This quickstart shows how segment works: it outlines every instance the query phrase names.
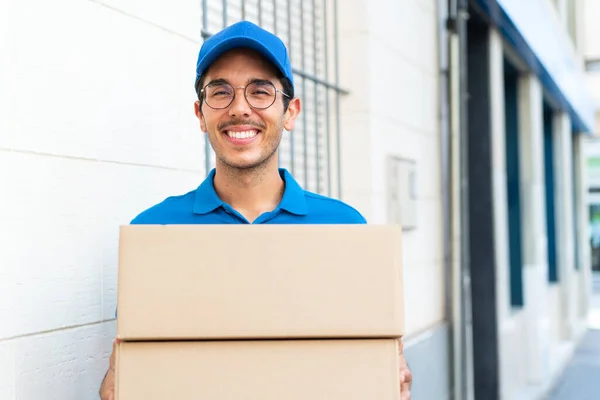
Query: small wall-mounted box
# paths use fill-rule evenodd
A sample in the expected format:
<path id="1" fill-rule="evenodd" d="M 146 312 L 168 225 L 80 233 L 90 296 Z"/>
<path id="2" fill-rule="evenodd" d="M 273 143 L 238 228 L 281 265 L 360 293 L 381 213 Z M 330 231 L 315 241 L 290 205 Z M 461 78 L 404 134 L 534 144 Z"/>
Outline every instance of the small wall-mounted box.
<path id="1" fill-rule="evenodd" d="M 387 160 L 387 178 L 388 188 L 387 192 L 388 216 L 388 223 L 401 225 L 404 230 L 416 229 L 416 196 L 416 165 L 415 161 L 394 156 L 388 156 Z"/>

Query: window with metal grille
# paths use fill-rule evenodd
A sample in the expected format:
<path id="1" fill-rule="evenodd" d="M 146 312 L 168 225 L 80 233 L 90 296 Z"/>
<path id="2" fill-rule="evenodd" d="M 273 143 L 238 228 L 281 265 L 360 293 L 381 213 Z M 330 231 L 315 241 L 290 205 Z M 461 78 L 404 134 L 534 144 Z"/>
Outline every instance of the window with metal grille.
<path id="1" fill-rule="evenodd" d="M 279 36 L 287 46 L 293 68 L 295 85 L 295 95 L 301 99 L 302 109 L 292 132 L 284 132 L 279 151 L 280 167 L 288 169 L 306 190 L 341 198 L 339 139 L 340 135 L 339 96 L 346 93 L 338 84 L 337 37 L 337 0 L 202 0 L 202 38 L 206 39 L 219 30 L 241 20 L 248 20 Z M 215 164 L 215 156 L 209 142 L 205 139 L 205 163 L 207 173 Z"/>

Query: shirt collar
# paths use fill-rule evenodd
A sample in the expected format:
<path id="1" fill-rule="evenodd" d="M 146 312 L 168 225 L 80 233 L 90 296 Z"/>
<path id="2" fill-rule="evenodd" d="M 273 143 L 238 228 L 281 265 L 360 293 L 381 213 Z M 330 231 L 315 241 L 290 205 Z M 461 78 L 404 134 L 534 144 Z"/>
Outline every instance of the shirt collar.
<path id="1" fill-rule="evenodd" d="M 218 196 L 214 188 L 213 181 L 216 170 L 212 169 L 206 178 L 197 189 L 196 192 L 194 207 L 193 212 L 197 214 L 207 214 L 224 205 L 225 204 Z"/>
<path id="2" fill-rule="evenodd" d="M 305 193 L 303 189 L 286 169 L 280 168 L 279 171 L 286 185 L 282 199 L 278 207 L 293 214 L 300 215 L 304 215 L 308 214 L 308 210 L 305 197 Z"/>
<path id="3" fill-rule="evenodd" d="M 293 214 L 300 215 L 307 215 L 308 211 L 304 191 L 298 183 L 286 169 L 280 168 L 279 172 L 285 183 L 285 188 L 283 196 L 278 208 L 285 210 Z M 192 211 L 197 214 L 207 214 L 224 205 L 225 204 L 218 196 L 214 188 L 213 182 L 216 170 L 212 169 L 207 177 L 196 190 L 195 203 Z"/>

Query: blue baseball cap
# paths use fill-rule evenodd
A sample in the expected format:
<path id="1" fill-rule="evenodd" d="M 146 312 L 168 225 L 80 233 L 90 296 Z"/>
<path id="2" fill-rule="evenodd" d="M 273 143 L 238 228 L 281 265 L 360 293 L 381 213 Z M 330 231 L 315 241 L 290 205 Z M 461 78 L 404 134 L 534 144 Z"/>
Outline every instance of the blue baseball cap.
<path id="1" fill-rule="evenodd" d="M 248 21 L 242 21 L 231 25 L 205 40 L 200 50 L 197 62 L 195 86 L 199 78 L 217 58 L 225 52 L 235 48 L 250 48 L 260 53 L 278 68 L 285 77 L 289 79 L 293 87 L 294 84 L 292 69 L 286 46 L 279 37 Z"/>

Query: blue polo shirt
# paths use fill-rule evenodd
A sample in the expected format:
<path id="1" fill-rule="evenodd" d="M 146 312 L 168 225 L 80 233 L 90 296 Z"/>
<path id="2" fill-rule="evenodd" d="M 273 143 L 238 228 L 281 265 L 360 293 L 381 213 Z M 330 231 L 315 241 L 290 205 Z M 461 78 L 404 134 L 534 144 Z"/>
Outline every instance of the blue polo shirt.
<path id="1" fill-rule="evenodd" d="M 214 168 L 198 188 L 185 194 L 178 196 L 169 197 L 160 203 L 144 211 L 131 221 L 131 224 L 250 224 L 248 220 L 228 204 L 219 198 L 214 188 L 213 181 L 216 172 Z M 338 200 L 303 190 L 287 170 L 279 169 L 280 175 L 285 183 L 285 189 L 280 204 L 272 211 L 263 213 L 252 224 L 365 224 L 366 220 L 356 209 Z"/>

